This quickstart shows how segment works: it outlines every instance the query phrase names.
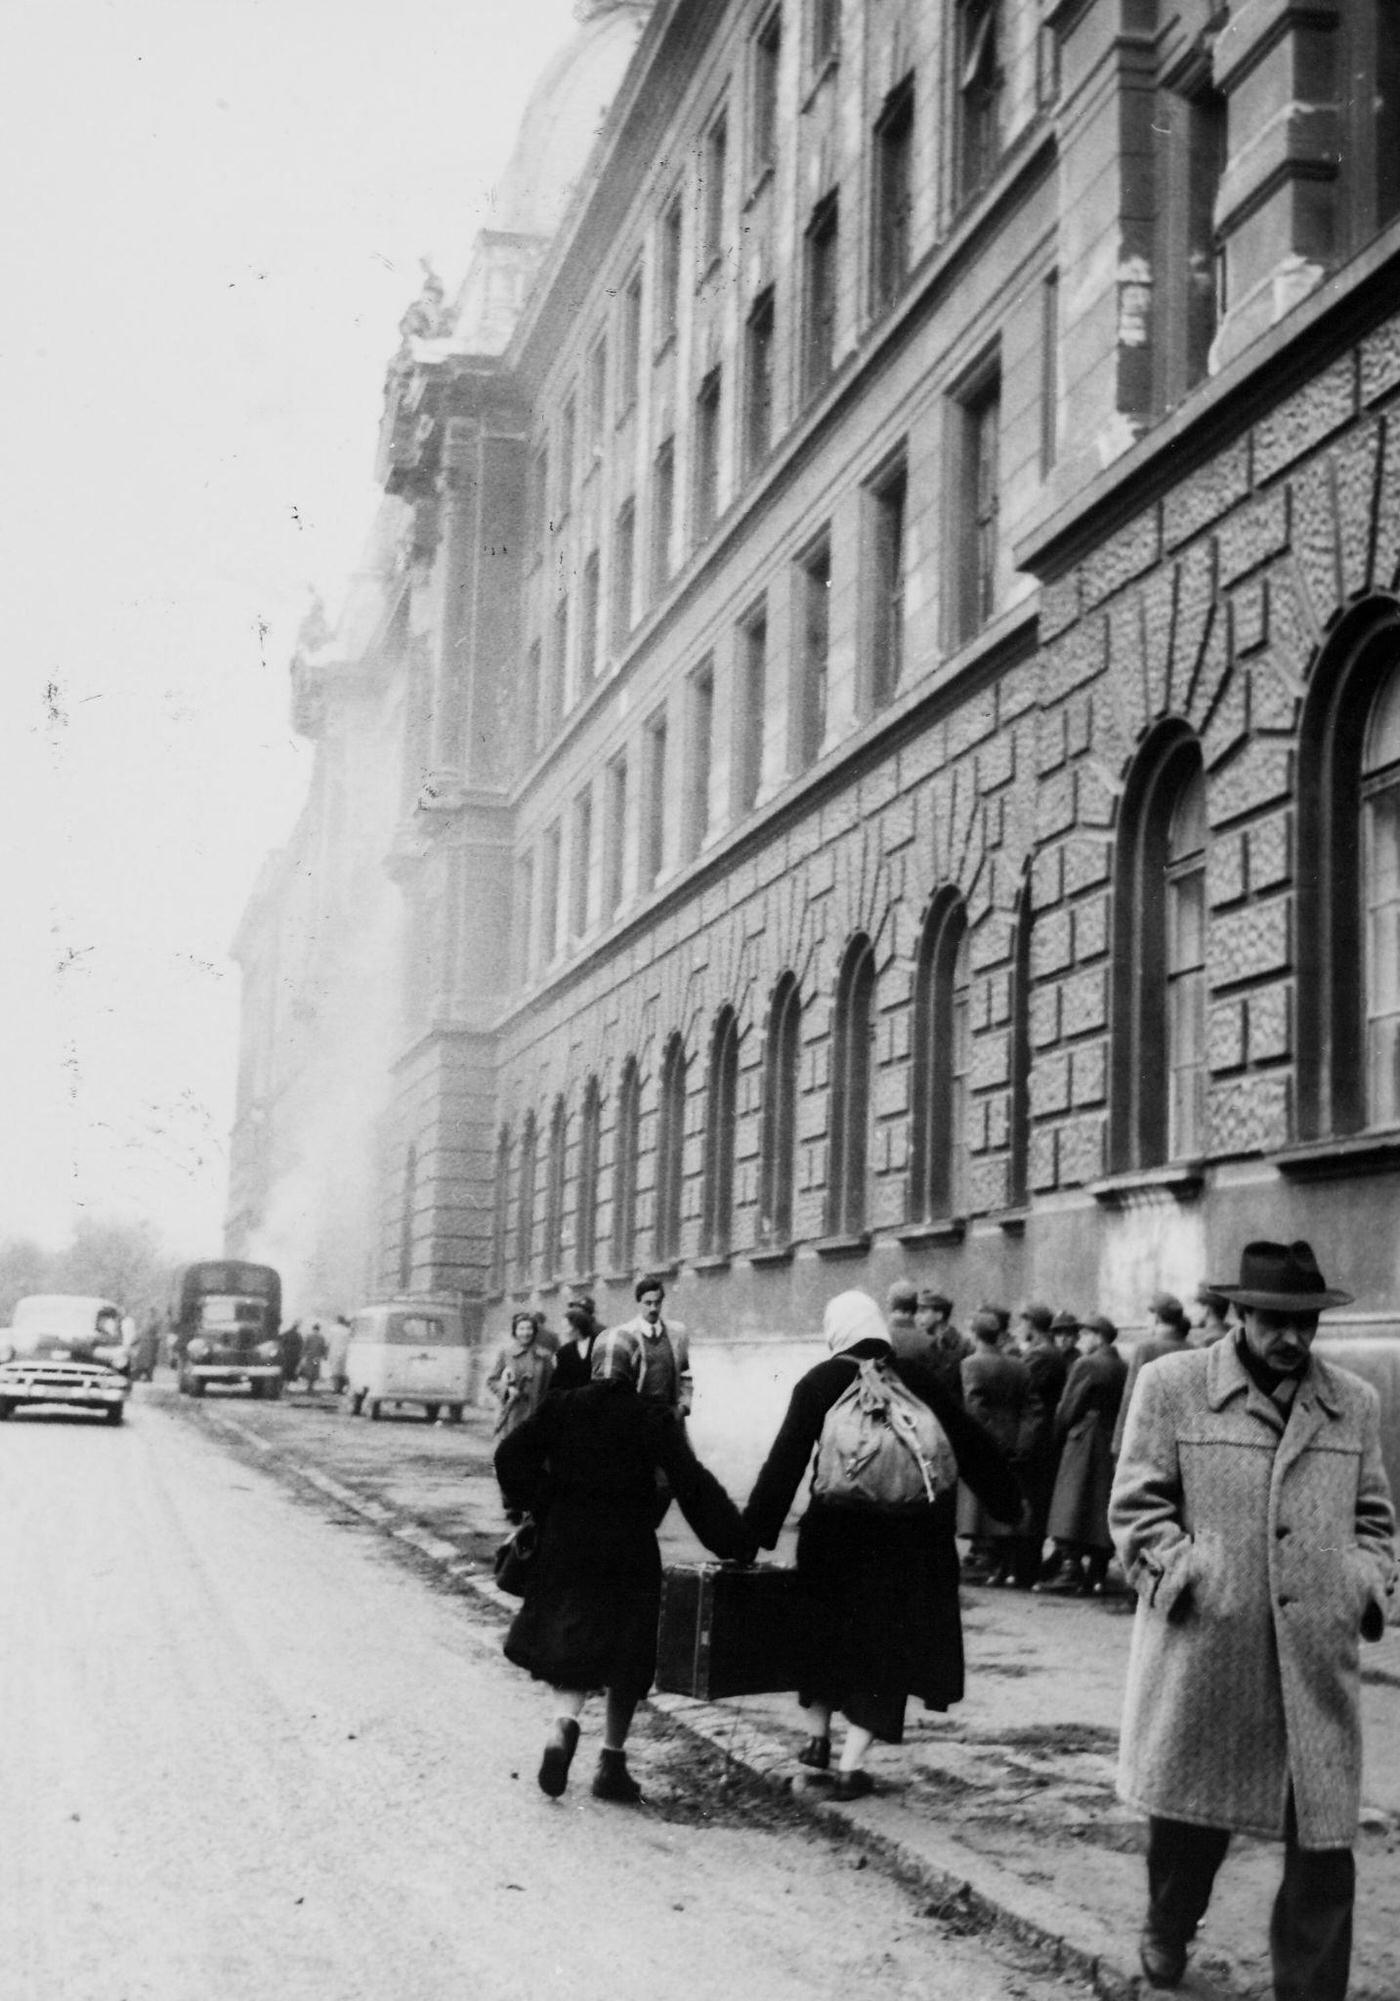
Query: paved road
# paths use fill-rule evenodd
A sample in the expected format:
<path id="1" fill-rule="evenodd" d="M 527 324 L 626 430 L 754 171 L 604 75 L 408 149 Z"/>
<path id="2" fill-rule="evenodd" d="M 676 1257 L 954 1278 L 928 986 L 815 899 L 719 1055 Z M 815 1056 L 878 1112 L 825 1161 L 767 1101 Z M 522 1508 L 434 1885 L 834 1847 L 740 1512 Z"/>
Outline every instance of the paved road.
<path id="1" fill-rule="evenodd" d="M 722 1773 L 660 1719 L 644 1725 L 634 1760 L 650 1799 L 639 1813 L 594 1802 L 581 1784 L 555 1806 L 533 1784 L 544 1713 L 539 1692 L 501 1661 L 498 1636 L 465 1599 L 442 1593 L 395 1559 L 375 1534 L 304 1505 L 140 1391 L 120 1431 L 76 1419 L 20 1418 L 0 1431 L 0 1716 L 5 1748 L 0 1813 L 0 1987 L 7 2001 L 447 2001 L 541 2001 L 670 2001 L 844 1997 L 1045 2001 L 1065 1988 L 920 1914 L 907 1895 L 781 1805 L 730 1797 Z"/>

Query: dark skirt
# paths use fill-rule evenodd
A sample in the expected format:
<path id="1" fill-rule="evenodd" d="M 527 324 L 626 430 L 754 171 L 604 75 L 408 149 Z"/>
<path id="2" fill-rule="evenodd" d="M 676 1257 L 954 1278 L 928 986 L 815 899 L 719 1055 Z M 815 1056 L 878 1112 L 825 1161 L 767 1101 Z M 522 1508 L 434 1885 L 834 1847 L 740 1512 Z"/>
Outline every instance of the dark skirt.
<path id="1" fill-rule="evenodd" d="M 809 1594 L 812 1619 L 800 1702 L 827 1704 L 884 1742 L 901 1743 L 907 1700 L 913 1694 L 934 1710 L 945 1710 L 963 1694 L 963 1653 L 951 1500 L 929 1513 L 905 1517 L 880 1516 L 870 1509 L 811 1506 L 799 1526 L 797 1564 Z"/>
<path id="2" fill-rule="evenodd" d="M 655 1675 L 661 1570 L 653 1524 L 654 1508 L 580 1503 L 552 1506 L 543 1525 L 536 1568 L 504 1642 L 506 1657 L 538 1679 L 556 1687 L 585 1692 L 606 1688 L 640 1697 L 649 1690 Z"/>

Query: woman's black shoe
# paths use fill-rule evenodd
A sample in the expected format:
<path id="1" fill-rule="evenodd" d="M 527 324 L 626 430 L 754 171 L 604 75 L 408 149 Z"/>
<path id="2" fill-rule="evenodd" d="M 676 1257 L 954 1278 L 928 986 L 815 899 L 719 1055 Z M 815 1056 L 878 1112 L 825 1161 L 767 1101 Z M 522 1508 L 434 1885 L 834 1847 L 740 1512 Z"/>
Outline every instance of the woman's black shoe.
<path id="1" fill-rule="evenodd" d="M 559 1719 L 544 1750 L 537 1780 L 542 1791 L 551 1798 L 559 1798 L 566 1790 L 569 1771 L 579 1741 L 580 1725 L 576 1719 Z"/>
<path id="2" fill-rule="evenodd" d="M 1187 1947 L 1175 1941 L 1164 1940 L 1148 1930 L 1140 1937 L 1139 1954 L 1144 1974 L 1150 1985 L 1163 1990 L 1178 1987 L 1184 1975 L 1187 1962 Z"/>
<path id="3" fill-rule="evenodd" d="M 829 1736 L 820 1736 L 814 1735 L 807 1740 L 797 1753 L 797 1762 L 814 1769 L 825 1771 L 830 1766 L 831 1744 Z"/>
<path id="4" fill-rule="evenodd" d="M 830 1795 L 836 1801 L 851 1801 L 868 1796 L 875 1791 L 875 1782 L 869 1773 L 863 1769 L 838 1772 Z"/>
<path id="5" fill-rule="evenodd" d="M 642 1797 L 642 1789 L 627 1769 L 625 1751 L 605 1749 L 600 1752 L 599 1763 L 592 1785 L 593 1796 L 603 1800 L 632 1805 L 638 1804 Z"/>

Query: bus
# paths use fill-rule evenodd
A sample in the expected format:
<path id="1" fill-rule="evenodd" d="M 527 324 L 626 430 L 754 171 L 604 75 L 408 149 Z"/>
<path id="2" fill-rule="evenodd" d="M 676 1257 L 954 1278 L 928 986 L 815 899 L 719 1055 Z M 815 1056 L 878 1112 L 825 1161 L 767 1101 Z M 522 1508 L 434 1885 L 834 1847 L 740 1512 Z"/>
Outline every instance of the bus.
<path id="1" fill-rule="evenodd" d="M 175 1359 L 180 1393 L 199 1398 L 210 1383 L 247 1387 L 255 1398 L 276 1399 L 282 1394 L 281 1341 L 281 1284 L 279 1274 L 269 1266 L 231 1260 L 211 1260 L 190 1265 L 180 1275 L 174 1313 Z"/>

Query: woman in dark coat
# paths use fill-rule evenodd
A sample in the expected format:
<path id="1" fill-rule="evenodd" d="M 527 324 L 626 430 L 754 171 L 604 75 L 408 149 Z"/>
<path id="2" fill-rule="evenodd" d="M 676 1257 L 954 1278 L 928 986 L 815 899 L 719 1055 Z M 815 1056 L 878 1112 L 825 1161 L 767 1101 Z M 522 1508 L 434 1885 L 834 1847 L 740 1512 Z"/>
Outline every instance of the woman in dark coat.
<path id="1" fill-rule="evenodd" d="M 961 1362 L 962 1399 L 966 1410 L 986 1428 L 1008 1459 L 1014 1460 L 1031 1383 L 1025 1364 L 1019 1356 L 998 1347 L 1003 1325 L 997 1311 L 983 1307 L 972 1317 L 971 1330 L 976 1346 Z M 970 1557 L 987 1567 L 986 1583 L 999 1586 L 1009 1581 L 1016 1551 L 1017 1523 L 1002 1523 L 965 1483 L 958 1499 L 958 1533 L 970 1540 Z"/>
<path id="2" fill-rule="evenodd" d="M 1113 1546 L 1108 1526 L 1108 1503 L 1114 1472 L 1112 1442 L 1128 1369 L 1116 1348 L 1117 1328 L 1106 1317 L 1094 1315 L 1081 1322 L 1082 1355 L 1071 1367 L 1056 1415 L 1056 1431 L 1062 1445 L 1046 1530 L 1056 1546 L 1051 1572 L 1034 1587 L 1038 1591 L 1102 1595 Z"/>
<path id="3" fill-rule="evenodd" d="M 1039 1578 L 1060 1451 L 1055 1419 L 1068 1375 L 1068 1362 L 1056 1344 L 1053 1336 L 1067 1321 L 1078 1327 L 1072 1315 L 1056 1314 L 1044 1327 L 1028 1314 L 1028 1338 L 1023 1357 L 1031 1386 L 1023 1414 L 1016 1466 L 1026 1492 L 1027 1504 L 1022 1536 L 1017 1541 L 1014 1580 L 1020 1586 L 1032 1587 Z"/>
<path id="4" fill-rule="evenodd" d="M 830 1764 L 830 1716 L 839 1708 L 849 1722 L 836 1787 L 837 1797 L 856 1798 L 874 1789 L 863 1762 L 872 1740 L 901 1743 L 906 1702 L 912 1693 L 933 1709 L 944 1710 L 963 1696 L 964 1671 L 955 1532 L 956 1488 L 952 1482 L 930 1507 L 914 1513 L 883 1513 L 872 1506 L 812 1499 L 798 1529 L 797 1566 L 809 1589 L 814 1614 L 808 1641 L 808 1667 L 798 1697 L 812 1735 L 799 1753 L 800 1762 L 823 1770 Z M 914 1361 L 896 1362 L 879 1310 L 865 1293 L 847 1292 L 827 1304 L 824 1329 L 831 1356 L 807 1372 L 795 1386 L 784 1420 L 744 1512 L 760 1547 L 774 1547 L 817 1444 L 827 1412 L 857 1376 L 862 1359 L 879 1357 L 933 1411 L 951 1447 L 959 1473 L 1003 1520 L 1014 1521 L 1021 1510 L 1021 1491 L 999 1448 L 931 1371 Z"/>
<path id="5" fill-rule="evenodd" d="M 591 1383 L 549 1397 L 496 1447 L 495 1468 L 508 1512 L 528 1511 L 540 1525 L 538 1553 L 504 1646 L 507 1657 L 553 1688 L 554 1721 L 538 1774 L 540 1787 L 553 1798 L 564 1793 L 588 1692 L 606 1690 L 605 1736 L 592 1791 L 598 1798 L 635 1804 L 641 1790 L 627 1769 L 624 1747 L 635 1707 L 651 1686 L 655 1671 L 661 1576 L 656 1527 L 664 1509 L 658 1473 L 704 1546 L 720 1557 L 751 1561 L 756 1547 L 734 1504 L 690 1449 L 683 1421 L 671 1407 L 635 1394 L 635 1350 L 628 1341 L 604 1335 L 595 1344 Z"/>

